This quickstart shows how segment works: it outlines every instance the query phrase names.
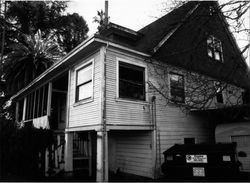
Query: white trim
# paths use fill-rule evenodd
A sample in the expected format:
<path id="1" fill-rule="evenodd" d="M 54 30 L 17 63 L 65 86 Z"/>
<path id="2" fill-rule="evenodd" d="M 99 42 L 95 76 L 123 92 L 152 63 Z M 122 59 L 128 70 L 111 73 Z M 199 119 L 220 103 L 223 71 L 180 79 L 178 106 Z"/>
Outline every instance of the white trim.
<path id="1" fill-rule="evenodd" d="M 47 116 L 50 116 L 51 114 L 51 105 L 52 93 L 52 89 L 53 85 L 52 87 L 52 82 L 49 82 L 48 87 L 48 91 L 47 106 Z"/>
<path id="2" fill-rule="evenodd" d="M 138 63 L 131 61 L 127 59 L 119 58 L 121 57 L 116 57 L 116 100 L 125 101 L 125 100 L 143 103 L 148 102 L 148 68 L 146 63 Z M 119 62 L 122 62 L 137 66 L 145 68 L 144 69 L 145 85 L 145 100 L 137 100 L 121 98 L 119 96 Z"/>
<path id="3" fill-rule="evenodd" d="M 72 106 L 77 106 L 88 102 L 92 102 L 94 99 L 94 74 L 95 59 L 93 58 L 88 61 L 80 64 L 74 68 L 74 74 L 75 78 L 74 85 L 75 92 L 74 93 L 74 105 Z M 77 72 L 82 69 L 89 64 L 91 63 L 92 75 L 92 81 L 91 85 L 92 91 L 92 96 L 84 99 L 82 99 L 78 101 L 76 101 L 76 95 L 77 79 Z"/>
<path id="4" fill-rule="evenodd" d="M 26 110 L 27 104 L 27 96 L 25 96 L 24 99 L 23 108 L 22 121 L 25 121 Z"/>
<path id="5" fill-rule="evenodd" d="M 122 46 L 118 44 L 103 40 L 99 38 L 95 38 L 94 40 L 101 43 L 108 44 L 113 47 L 128 51 L 134 53 L 138 54 L 139 55 L 147 57 L 151 57 L 151 55 L 143 52 L 137 51 L 133 49 L 127 48 L 129 47 Z"/>
<path id="6" fill-rule="evenodd" d="M 115 98 L 115 101 L 118 102 L 130 103 L 135 104 L 146 105 L 150 105 L 148 101 L 137 100 L 129 99 L 119 98 Z"/>
<path id="7" fill-rule="evenodd" d="M 71 69 L 69 69 L 68 72 L 68 85 L 67 94 L 66 109 L 66 124 L 65 128 L 68 128 L 69 127 L 69 123 L 70 119 L 69 121 L 70 113 L 70 99 L 71 85 Z"/>

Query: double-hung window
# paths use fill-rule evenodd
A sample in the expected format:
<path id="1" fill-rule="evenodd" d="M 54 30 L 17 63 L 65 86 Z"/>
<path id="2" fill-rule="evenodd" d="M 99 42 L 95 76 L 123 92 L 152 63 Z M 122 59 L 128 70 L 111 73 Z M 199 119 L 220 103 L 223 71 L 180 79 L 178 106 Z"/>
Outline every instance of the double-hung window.
<path id="1" fill-rule="evenodd" d="M 76 102 L 86 99 L 91 98 L 93 94 L 93 80 L 92 82 L 93 74 L 93 65 L 91 61 L 90 63 L 81 68 L 76 71 Z"/>
<path id="2" fill-rule="evenodd" d="M 119 61 L 119 97 L 122 98 L 137 100 L 140 100 L 144 101 L 145 99 L 145 69 L 146 68 L 135 65 L 133 65 L 128 63 L 122 62 Z"/>
<path id="3" fill-rule="evenodd" d="M 184 76 L 179 74 L 171 73 L 170 74 L 170 93 L 171 99 L 172 101 L 180 103 L 184 103 L 185 101 L 184 83 Z"/>
<path id="4" fill-rule="evenodd" d="M 223 57 L 222 46 L 221 41 L 213 36 L 209 36 L 207 40 L 207 49 L 209 58 L 213 59 L 214 60 L 221 62 L 223 62 Z"/>

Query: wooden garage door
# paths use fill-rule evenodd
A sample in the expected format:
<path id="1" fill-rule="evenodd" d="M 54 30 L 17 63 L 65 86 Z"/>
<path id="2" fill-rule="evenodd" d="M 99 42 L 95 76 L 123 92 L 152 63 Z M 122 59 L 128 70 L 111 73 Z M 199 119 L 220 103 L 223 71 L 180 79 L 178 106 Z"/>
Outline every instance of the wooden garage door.
<path id="1" fill-rule="evenodd" d="M 250 135 L 243 135 L 241 136 L 233 136 L 231 137 L 232 141 L 232 142 L 236 142 L 237 144 L 237 152 L 238 152 L 242 151 L 246 153 L 247 156 L 245 157 L 238 157 L 239 161 L 242 163 L 243 167 L 243 171 L 247 171 L 250 172 Z"/>

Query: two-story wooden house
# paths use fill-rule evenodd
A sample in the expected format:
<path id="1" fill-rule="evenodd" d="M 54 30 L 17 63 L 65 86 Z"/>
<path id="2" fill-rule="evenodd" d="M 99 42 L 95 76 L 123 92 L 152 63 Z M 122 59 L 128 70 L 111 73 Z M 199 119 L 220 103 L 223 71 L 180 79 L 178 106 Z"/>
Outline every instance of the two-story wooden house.
<path id="1" fill-rule="evenodd" d="M 67 172 L 80 171 L 87 167 L 89 175 L 95 175 L 97 181 L 108 180 L 109 171 L 114 172 L 118 171 L 157 179 L 161 172 L 160 167 L 163 160 L 162 152 L 177 143 L 202 143 L 215 141 L 214 133 L 216 122 L 211 120 L 208 115 L 215 111 L 243 105 L 242 94 L 249 86 L 249 78 L 247 74 L 247 66 L 225 21 L 215 2 L 188 2 L 140 30 L 136 31 L 111 23 L 102 31 L 89 38 L 74 49 L 60 61 L 56 63 L 11 98 L 16 103 L 16 121 L 40 127 L 53 129 L 57 136 L 57 144 L 52 148 L 57 155 L 62 152 L 57 150 L 64 137 L 64 164 L 56 166 Z M 216 88 L 215 95 L 211 95 L 217 83 L 224 83 Z"/>

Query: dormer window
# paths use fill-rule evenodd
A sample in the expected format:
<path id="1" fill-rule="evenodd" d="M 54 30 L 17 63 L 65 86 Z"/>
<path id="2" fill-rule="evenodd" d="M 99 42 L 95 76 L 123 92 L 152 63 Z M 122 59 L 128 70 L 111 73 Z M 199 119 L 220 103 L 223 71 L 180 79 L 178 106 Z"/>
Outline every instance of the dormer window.
<path id="1" fill-rule="evenodd" d="M 213 36 L 209 36 L 207 40 L 207 47 L 208 55 L 210 59 L 215 60 L 222 63 L 223 62 L 223 58 L 222 47 L 221 41 Z"/>

